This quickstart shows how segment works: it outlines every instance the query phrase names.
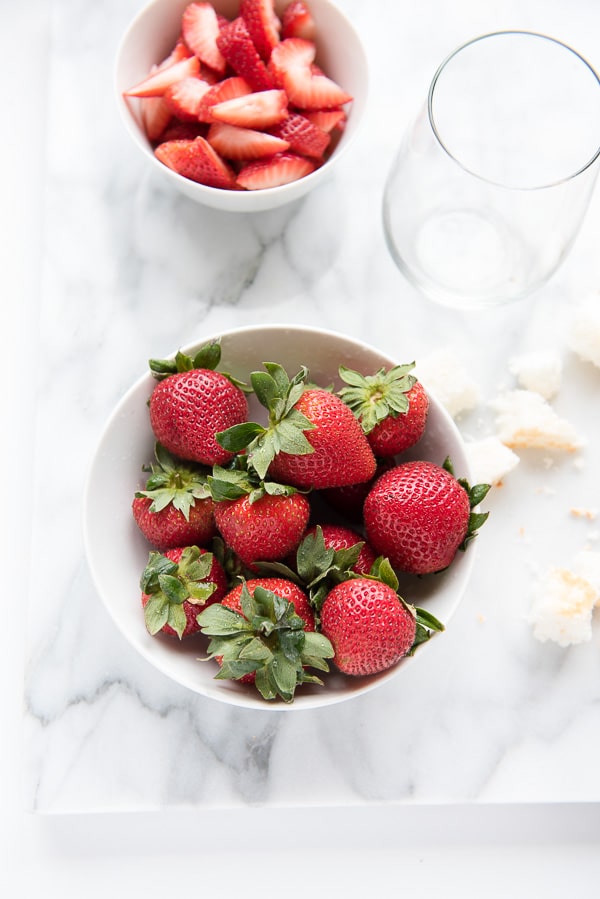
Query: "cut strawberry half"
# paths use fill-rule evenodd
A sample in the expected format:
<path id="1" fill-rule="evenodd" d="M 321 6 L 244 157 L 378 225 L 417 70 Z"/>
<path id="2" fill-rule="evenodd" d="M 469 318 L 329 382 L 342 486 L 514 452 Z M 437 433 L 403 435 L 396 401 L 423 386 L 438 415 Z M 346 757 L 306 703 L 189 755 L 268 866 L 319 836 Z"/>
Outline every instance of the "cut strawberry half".
<path id="1" fill-rule="evenodd" d="M 288 116 L 287 97 L 284 91 L 278 90 L 268 90 L 250 94 L 219 103 L 211 107 L 211 115 L 213 120 L 248 128 L 262 129 L 270 127 L 283 121 Z"/>
<path id="2" fill-rule="evenodd" d="M 262 131 L 239 127 L 220 122 L 216 122 L 210 126 L 207 138 L 212 147 L 222 156 L 230 160 L 252 160 L 274 155 L 289 149 L 289 143 L 285 140 Z"/>
<path id="3" fill-rule="evenodd" d="M 345 110 L 340 109 L 327 109 L 302 112 L 308 120 L 327 133 L 331 133 L 336 127 L 340 130 L 343 130 L 347 118 Z"/>
<path id="4" fill-rule="evenodd" d="M 230 168 L 203 137 L 198 137 L 193 140 L 173 140 L 159 144 L 155 151 L 156 157 L 165 165 L 184 177 L 211 187 L 227 189 L 234 189 L 236 185 L 235 175 Z"/>
<path id="5" fill-rule="evenodd" d="M 271 188 L 287 184 L 297 180 L 311 173 L 315 168 L 315 163 L 307 159 L 297 155 L 285 152 L 278 154 L 267 160 L 250 163 L 241 170 L 237 177 L 237 184 L 248 190 L 255 190 Z"/>
<path id="6" fill-rule="evenodd" d="M 148 97 L 140 99 L 140 111 L 142 122 L 146 135 L 150 141 L 156 141 L 161 136 L 171 120 L 172 116 L 171 110 L 163 97 Z"/>
<path id="7" fill-rule="evenodd" d="M 138 97 L 152 97 L 163 96 L 168 87 L 184 78 L 196 76 L 199 74 L 200 65 L 199 61 L 194 55 L 180 60 L 174 64 L 158 68 L 133 87 L 124 92 L 125 96 Z"/>
<path id="8" fill-rule="evenodd" d="M 217 40 L 220 30 L 218 18 L 213 6 L 209 2 L 190 3 L 185 9 L 182 16 L 182 35 L 186 44 L 200 61 L 222 75 L 226 68 L 226 61 L 217 45 Z"/>
<path id="9" fill-rule="evenodd" d="M 249 34 L 259 55 L 267 63 L 273 48 L 280 40 L 281 22 L 275 13 L 273 0 L 241 0 L 240 9 L 240 15 L 244 21 Z"/>
<path id="10" fill-rule="evenodd" d="M 317 46 L 311 41 L 307 41 L 300 38 L 289 38 L 280 42 L 273 50 L 270 62 L 270 70 L 276 81 L 287 93 L 290 103 L 303 110 L 332 108 L 342 106 L 353 98 L 335 82 L 323 74 L 320 69 L 313 67 Z"/>
<path id="11" fill-rule="evenodd" d="M 273 83 L 265 64 L 258 53 L 250 36 L 244 21 L 240 16 L 222 28 L 217 39 L 217 46 L 222 54 L 237 74 L 246 79 L 255 91 L 267 90 L 273 87 Z"/>
<path id="12" fill-rule="evenodd" d="M 291 150 L 302 155 L 318 158 L 322 157 L 330 141 L 330 135 L 301 115 L 296 113 L 291 113 L 288 117 L 275 127 L 271 129 L 271 133 L 288 142 Z"/>
<path id="13" fill-rule="evenodd" d="M 212 121 L 210 110 L 214 105 L 239 97 L 253 93 L 252 86 L 243 78 L 239 76 L 233 76 L 223 80 L 211 87 L 204 96 L 198 112 L 198 117 L 201 121 L 210 122 Z"/>
<path id="14" fill-rule="evenodd" d="M 283 39 L 294 37 L 301 38 L 307 40 L 314 41 L 316 36 L 316 25 L 313 16 L 303 0 L 293 0 L 286 7 L 282 15 L 282 26 L 281 35 Z"/>
<path id="15" fill-rule="evenodd" d="M 159 64 L 158 68 L 165 68 L 186 58 L 193 56 L 193 53 L 180 36 L 169 55 Z"/>
<path id="16" fill-rule="evenodd" d="M 190 121 L 179 121 L 175 119 L 167 127 L 161 135 L 161 142 L 176 140 L 193 140 L 199 136 L 206 137 L 208 129 L 207 125 L 198 121 L 194 122 Z"/>
<path id="17" fill-rule="evenodd" d="M 202 99 L 210 87 L 203 79 L 195 77 L 188 77 L 168 87 L 164 95 L 165 102 L 177 117 L 183 121 L 197 121 L 199 109 Z"/>

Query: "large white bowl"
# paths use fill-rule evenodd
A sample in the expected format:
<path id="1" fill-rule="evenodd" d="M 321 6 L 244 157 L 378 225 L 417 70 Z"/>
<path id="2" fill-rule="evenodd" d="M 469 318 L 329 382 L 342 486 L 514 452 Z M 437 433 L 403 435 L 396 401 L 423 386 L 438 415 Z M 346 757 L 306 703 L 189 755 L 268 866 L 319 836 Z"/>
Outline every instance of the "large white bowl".
<path id="1" fill-rule="evenodd" d="M 147 162 L 174 187 L 190 198 L 205 205 L 225 211 L 257 212 L 275 208 L 300 198 L 330 176 L 340 158 L 354 140 L 364 115 L 368 89 L 368 65 L 362 44 L 354 28 L 341 12 L 327 0 L 308 0 L 317 28 L 317 61 L 324 71 L 353 97 L 349 110 L 348 120 L 339 143 L 326 163 L 309 175 L 289 184 L 257 191 L 232 191 L 205 186 L 185 178 L 170 169 L 157 159 L 141 125 L 138 100 L 123 97 L 123 92 L 139 82 L 149 73 L 151 66 L 163 60 L 173 47 L 180 32 L 181 14 L 191 0 L 154 0 L 135 17 L 127 29 L 117 54 L 115 80 L 118 107 L 127 130 Z M 229 19 L 237 15 L 240 0 L 213 0 L 213 7 Z M 279 13 L 287 4 L 288 0 L 276 0 L 275 8 Z"/>
<path id="2" fill-rule="evenodd" d="M 139 580 L 150 550 L 132 518 L 131 503 L 134 493 L 145 481 L 141 466 L 152 459 L 154 442 L 146 403 L 157 381 L 147 372 L 127 392 L 107 422 L 89 472 L 84 505 L 84 540 L 88 562 L 97 591 L 122 634 L 150 663 L 173 680 L 206 697 L 248 708 L 295 710 L 324 706 L 355 697 L 397 676 L 423 654 L 431 652 L 444 634 L 437 634 L 417 649 L 415 656 L 400 661 L 395 667 L 375 676 L 355 678 L 331 671 L 324 687 L 305 685 L 298 689 L 293 704 L 265 702 L 254 688 L 231 681 L 215 680 L 216 662 L 199 662 L 206 646 L 202 635 L 179 642 L 165 636 L 152 637 L 147 633 L 141 608 Z M 337 333 L 297 326 L 272 325 L 240 328 L 204 338 L 200 343 L 182 349 L 187 352 L 215 337 L 221 337 L 222 357 L 220 369 L 247 381 L 250 372 L 270 361 L 282 363 L 291 377 L 305 364 L 314 383 L 341 386 L 337 373 L 340 363 L 367 374 L 409 360 L 388 358 L 373 347 Z M 422 578 L 407 577 L 401 584 L 402 595 L 409 601 L 427 608 L 448 626 L 470 577 L 474 556 L 474 546 L 459 554 L 445 573 Z M 470 477 L 463 442 L 453 420 L 432 396 L 426 432 L 411 456 L 441 463 L 450 454 L 458 477 Z M 250 397 L 250 414 L 254 420 L 265 411 Z"/>

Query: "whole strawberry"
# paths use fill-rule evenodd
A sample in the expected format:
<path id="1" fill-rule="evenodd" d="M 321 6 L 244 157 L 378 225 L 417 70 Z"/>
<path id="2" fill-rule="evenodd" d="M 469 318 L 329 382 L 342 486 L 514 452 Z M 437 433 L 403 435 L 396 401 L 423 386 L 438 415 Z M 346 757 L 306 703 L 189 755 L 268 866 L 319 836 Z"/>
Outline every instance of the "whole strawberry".
<path id="1" fill-rule="evenodd" d="M 132 504 L 133 516 L 141 532 L 156 549 L 163 551 L 171 548 L 194 545 L 207 546 L 217 531 L 213 511 L 214 505 L 207 482 L 207 476 L 199 467 L 177 460 L 159 443 L 155 448 L 155 462 L 142 470 L 151 472 L 143 490 L 136 492 Z"/>
<path id="2" fill-rule="evenodd" d="M 414 446 L 421 438 L 425 430 L 429 408 L 429 399 L 421 383 L 409 373 L 415 364 L 414 363 L 394 367 L 388 371 L 381 369 L 374 375 L 366 376 L 340 365 L 339 376 L 348 384 L 338 393 L 344 402 L 350 407 L 358 419 L 375 455 L 381 458 L 394 456 Z"/>
<path id="3" fill-rule="evenodd" d="M 332 549 L 336 551 L 349 549 L 361 542 L 362 546 L 355 562 L 350 569 L 355 573 L 365 575 L 369 573 L 376 558 L 374 551 L 359 533 L 343 525 L 325 523 L 320 525 L 323 537 L 325 549 Z M 316 525 L 307 530 L 305 537 L 316 533 Z"/>
<path id="4" fill-rule="evenodd" d="M 256 486 L 246 472 L 235 470 L 228 470 L 215 466 L 209 481 L 215 504 L 214 510 L 216 525 L 227 546 L 248 566 L 258 561 L 275 561 L 283 559 L 298 546 L 308 523 L 310 512 L 310 505 L 306 497 L 292 488 L 270 482 L 259 482 Z"/>
<path id="5" fill-rule="evenodd" d="M 477 485 L 472 488 L 463 480 L 457 480 L 447 459 L 442 467 L 426 460 L 403 463 L 386 472 L 375 483 L 364 502 L 364 521 L 367 537 L 376 552 L 387 557 L 395 569 L 419 575 L 441 571 L 450 565 L 459 549 L 464 549 L 489 514 L 472 512 L 472 508 L 480 503 L 489 490 L 489 485 Z"/>
<path id="6" fill-rule="evenodd" d="M 266 372 L 253 372 L 251 378 L 252 386 L 259 401 L 269 410 L 269 421 L 267 428 L 255 422 L 234 427 L 218 435 L 219 442 L 226 448 L 236 453 L 247 447 L 249 464 L 263 479 L 267 473 L 272 479 L 303 489 L 320 489 L 368 481 L 376 470 L 376 461 L 368 442 L 352 412 L 337 396 L 324 389 L 306 387 L 305 383 L 308 371 L 304 368 L 290 380 L 283 368 L 276 363 L 265 363 Z"/>
<path id="7" fill-rule="evenodd" d="M 140 581 L 142 593 L 141 598 L 147 630 L 152 636 L 160 632 L 181 639 L 200 631 L 196 618 L 204 607 L 220 601 L 226 593 L 228 584 L 224 571 L 214 555 L 201 548 L 191 546 L 171 549 L 163 553 L 151 552 Z"/>
<path id="8" fill-rule="evenodd" d="M 339 670 L 346 674 L 359 676 L 376 674 L 394 665 L 411 650 L 415 639 L 417 624 L 413 610 L 401 601 L 394 589 L 381 581 L 358 577 L 337 585 L 328 593 L 321 610 L 321 630 L 334 646 L 333 662 Z"/>
<path id="9" fill-rule="evenodd" d="M 232 679 L 247 683 L 253 683 L 264 699 L 273 700 L 279 697 L 286 702 L 292 702 L 297 686 L 306 683 L 322 685 L 322 680 L 306 671 L 310 667 L 323 671 L 329 670 L 326 660 L 333 656 L 333 649 L 326 637 L 315 631 L 312 613 L 307 597 L 297 585 L 283 578 L 260 578 L 244 583 L 224 597 L 223 602 L 211 605 L 199 615 L 198 622 L 203 633 L 211 638 L 208 648 L 209 657 L 217 660 L 220 666 L 217 679 Z"/>
<path id="10" fill-rule="evenodd" d="M 215 439 L 216 433 L 246 420 L 248 412 L 246 396 L 238 383 L 216 370 L 221 354 L 218 340 L 203 346 L 193 358 L 181 353 L 172 360 L 150 360 L 150 367 L 154 377 L 159 380 L 150 397 L 149 404 L 150 420 L 153 431 L 159 443 L 176 456 L 208 465 L 223 464 L 231 460 L 233 454 L 222 447 Z"/>

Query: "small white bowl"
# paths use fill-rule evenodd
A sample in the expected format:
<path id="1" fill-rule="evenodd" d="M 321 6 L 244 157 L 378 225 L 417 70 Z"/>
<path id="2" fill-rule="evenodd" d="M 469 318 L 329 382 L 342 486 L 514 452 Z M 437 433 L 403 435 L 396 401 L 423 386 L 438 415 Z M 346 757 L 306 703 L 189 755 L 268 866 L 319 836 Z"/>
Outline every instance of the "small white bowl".
<path id="1" fill-rule="evenodd" d="M 202 204 L 225 211 L 258 212 L 278 207 L 303 196 L 330 176 L 340 158 L 354 140 L 364 115 L 368 89 L 368 65 L 362 44 L 354 28 L 339 10 L 329 0 L 309 0 L 309 7 L 316 23 L 317 62 L 328 75 L 353 97 L 343 134 L 330 158 L 311 174 L 287 185 L 255 191 L 235 191 L 208 187 L 185 178 L 170 169 L 157 159 L 141 125 L 138 100 L 124 97 L 124 92 L 142 80 L 149 72 L 153 64 L 158 63 L 168 55 L 180 33 L 181 14 L 191 0 L 154 0 L 133 19 L 125 34 L 117 54 L 115 80 L 118 107 L 127 130 L 147 161 L 170 183 L 188 197 Z M 240 0 L 215 0 L 212 4 L 217 11 L 229 18 L 236 16 Z M 290 0 L 275 0 L 275 10 L 280 13 Z"/>
<path id="2" fill-rule="evenodd" d="M 151 664 L 173 680 L 206 697 L 248 708 L 295 710 L 325 706 L 355 697 L 399 675 L 407 664 L 433 650 L 444 634 L 436 634 L 414 654 L 381 674 L 368 677 L 348 677 L 331 670 L 323 687 L 306 685 L 298 689 L 293 703 L 267 703 L 253 687 L 215 678 L 217 663 L 199 661 L 204 645 L 202 636 L 180 641 L 164 636 L 150 636 L 146 629 L 141 606 L 139 580 L 151 549 L 132 519 L 131 504 L 134 493 L 145 482 L 142 466 L 153 458 L 154 441 L 146 403 L 156 383 L 148 371 L 129 389 L 107 422 L 89 472 L 84 505 L 84 541 L 89 567 L 100 597 L 122 634 Z M 368 373 L 406 361 L 390 359 L 371 346 L 338 333 L 296 326 L 275 325 L 247 327 L 208 336 L 198 344 L 182 349 L 188 353 L 215 337 L 221 337 L 222 358 L 220 368 L 247 382 L 251 370 L 262 370 L 263 362 L 280 362 L 291 377 L 305 364 L 314 383 L 341 386 L 337 371 L 340 364 Z M 407 578 L 401 584 L 401 593 L 406 600 L 427 608 L 447 626 L 460 601 L 471 574 L 475 549 L 471 545 L 466 553 L 459 553 L 447 571 L 429 578 Z M 457 476 L 469 478 L 470 474 L 461 436 L 449 414 L 431 396 L 429 416 L 425 434 L 410 456 L 441 463 L 448 455 L 452 458 Z M 255 420 L 265 412 L 250 395 L 250 418 Z"/>

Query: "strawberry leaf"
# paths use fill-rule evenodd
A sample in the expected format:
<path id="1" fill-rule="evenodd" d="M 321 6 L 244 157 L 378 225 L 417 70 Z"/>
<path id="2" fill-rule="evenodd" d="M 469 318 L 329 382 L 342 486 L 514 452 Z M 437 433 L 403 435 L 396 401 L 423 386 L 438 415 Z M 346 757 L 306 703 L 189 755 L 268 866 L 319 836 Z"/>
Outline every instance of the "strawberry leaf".
<path id="1" fill-rule="evenodd" d="M 232 426 L 224 431 L 216 433 L 215 438 L 221 447 L 233 453 L 238 453 L 245 449 L 257 438 L 264 434 L 267 430 L 261 425 L 254 422 L 245 422 Z"/>
<path id="2" fill-rule="evenodd" d="M 144 617 L 147 630 L 153 636 L 158 633 L 167 622 L 169 615 L 169 601 L 162 595 L 158 594 L 150 597 L 144 608 Z"/>
<path id="3" fill-rule="evenodd" d="M 185 629 L 187 621 L 185 612 L 182 606 L 169 603 L 168 610 L 167 624 L 175 631 L 181 640 Z"/>
<path id="4" fill-rule="evenodd" d="M 401 414 L 405 414 L 409 409 L 409 401 L 407 395 L 417 380 L 410 372 L 414 367 L 414 363 L 395 366 L 387 371 L 383 367 L 374 374 L 365 376 L 342 365 L 338 368 L 340 377 L 348 386 L 341 389 L 338 395 L 352 411 L 359 422 L 365 434 L 369 434 L 375 426 L 390 416 L 394 418 Z"/>
<path id="5" fill-rule="evenodd" d="M 215 603 L 209 606 L 197 616 L 197 621 L 205 635 L 210 636 L 218 636 L 237 635 L 242 632 L 251 630 L 249 622 L 241 615 L 236 611 Z"/>
<path id="6" fill-rule="evenodd" d="M 165 596 L 170 604 L 182 604 L 187 597 L 187 591 L 183 583 L 175 576 L 167 574 L 162 574 L 158 576 L 159 588 Z"/>

